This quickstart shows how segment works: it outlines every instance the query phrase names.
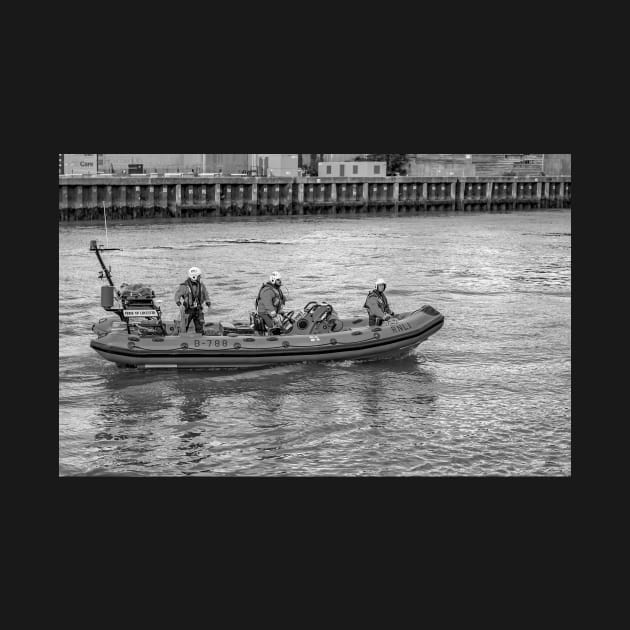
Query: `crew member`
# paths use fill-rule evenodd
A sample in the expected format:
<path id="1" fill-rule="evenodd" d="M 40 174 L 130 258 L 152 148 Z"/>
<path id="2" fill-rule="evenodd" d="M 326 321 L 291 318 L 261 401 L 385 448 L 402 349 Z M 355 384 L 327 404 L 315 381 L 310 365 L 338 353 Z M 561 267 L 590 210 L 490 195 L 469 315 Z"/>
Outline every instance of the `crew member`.
<path id="1" fill-rule="evenodd" d="M 384 279 L 380 278 L 376 281 L 375 288 L 368 295 L 364 307 L 368 310 L 370 326 L 382 324 L 383 320 L 387 321 L 392 317 L 396 317 L 389 305 L 385 292 L 387 286 Z"/>
<path id="2" fill-rule="evenodd" d="M 185 309 L 185 315 L 188 315 L 185 327 L 185 332 L 187 332 L 191 322 L 194 322 L 196 333 L 204 334 L 204 317 L 203 308 L 204 302 L 207 307 L 211 306 L 207 289 L 201 280 L 201 273 L 200 269 L 196 267 L 192 267 L 188 273 L 188 279 L 180 285 L 176 292 L 175 297 L 176 304 L 181 307 L 183 305 Z"/>
<path id="3" fill-rule="evenodd" d="M 282 284 L 281 276 L 279 272 L 272 273 L 268 282 L 264 283 L 260 289 L 255 305 L 258 314 L 263 320 L 268 330 L 280 328 L 279 322 L 273 320 L 283 311 L 286 300 L 281 288 Z"/>

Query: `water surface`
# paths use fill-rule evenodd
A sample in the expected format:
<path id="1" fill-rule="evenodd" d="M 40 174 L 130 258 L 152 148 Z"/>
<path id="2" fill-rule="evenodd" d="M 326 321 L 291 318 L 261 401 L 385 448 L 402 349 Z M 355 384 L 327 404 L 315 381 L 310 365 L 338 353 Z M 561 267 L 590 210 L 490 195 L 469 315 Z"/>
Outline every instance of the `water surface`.
<path id="1" fill-rule="evenodd" d="M 90 239 L 105 240 L 102 223 L 59 226 L 59 475 L 336 475 L 569 475 L 571 471 L 571 210 L 499 213 L 431 213 L 412 216 L 281 217 L 165 222 L 109 223 L 109 245 L 124 250 L 105 254 L 116 283 L 148 281 L 162 300 L 166 317 L 178 316 L 172 296 L 191 265 L 201 267 L 214 304 L 207 321 L 247 320 L 259 287 L 275 269 L 283 274 L 291 308 L 299 309 L 312 300 L 328 300 L 341 315 L 360 314 L 367 293 L 379 275 L 387 279 L 389 299 L 395 311 L 407 311 L 429 303 L 445 315 L 445 327 L 409 355 L 384 361 L 315 363 L 241 371 L 125 371 L 101 359 L 89 346 L 92 324 L 107 314 L 101 309 L 97 259 L 88 249 Z"/>

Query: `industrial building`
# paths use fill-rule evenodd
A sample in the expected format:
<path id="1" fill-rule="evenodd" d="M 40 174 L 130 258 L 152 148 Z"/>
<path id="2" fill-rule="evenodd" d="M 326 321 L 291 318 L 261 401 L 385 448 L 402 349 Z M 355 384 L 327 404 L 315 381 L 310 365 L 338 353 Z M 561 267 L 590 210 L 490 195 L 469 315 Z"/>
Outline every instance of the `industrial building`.
<path id="1" fill-rule="evenodd" d="M 138 166 L 142 165 L 142 172 L 163 174 L 168 172 L 203 173 L 222 175 L 246 175 L 295 177 L 299 175 L 298 154 L 104 154 L 104 172 L 121 173 L 136 170 Z"/>
<path id="2" fill-rule="evenodd" d="M 254 175 L 270 177 L 299 177 L 311 166 L 321 176 L 347 177 L 360 176 L 375 176 L 374 167 L 385 163 L 356 161 L 357 157 L 365 158 L 365 154 L 58 154 L 60 175 L 90 175 L 100 173 L 119 175 L 150 173 L 210 173 L 220 175 Z M 411 177 L 461 177 L 536 176 L 544 174 L 548 176 L 571 175 L 571 154 L 407 154 L 407 175 Z M 386 168 L 379 167 L 381 177 L 386 175 Z"/>
<path id="3" fill-rule="evenodd" d="M 248 170 L 248 154 L 102 154 L 102 167 L 101 172 L 116 174 L 147 173 L 200 173 L 204 172 L 228 175 L 233 174 L 242 174 Z"/>
<path id="4" fill-rule="evenodd" d="M 319 177 L 380 177 L 386 175 L 387 167 L 387 162 L 382 162 L 355 161 L 351 162 L 320 162 L 318 166 L 318 173 Z"/>
<path id="5" fill-rule="evenodd" d="M 443 176 L 468 177 L 472 176 L 483 177 L 520 176 L 563 175 L 571 175 L 571 154 L 408 154 L 408 165 L 407 172 L 408 176 L 430 177 Z"/>
<path id="6" fill-rule="evenodd" d="M 252 156 L 251 163 L 257 171 L 258 176 L 265 177 L 297 177 L 300 173 L 299 158 L 299 154 L 249 154 Z"/>
<path id="7" fill-rule="evenodd" d="M 313 165 L 316 167 L 319 161 L 323 161 L 324 154 L 298 154 L 298 164 L 300 168 L 307 168 Z"/>
<path id="8" fill-rule="evenodd" d="M 407 154 L 407 175 L 415 177 L 466 177 L 475 175 L 475 168 L 472 154 Z"/>
<path id="9" fill-rule="evenodd" d="M 299 166 L 302 167 L 307 167 L 313 165 L 317 166 L 320 162 L 346 162 L 355 161 L 357 157 L 361 156 L 361 157 L 366 158 L 367 154 L 356 153 L 346 154 L 327 154 L 298 154 Z"/>
<path id="10" fill-rule="evenodd" d="M 330 162 L 355 162 L 357 157 L 361 157 L 365 158 L 368 154 L 353 153 L 349 154 L 323 154 L 324 158 L 323 161 Z"/>
<path id="11" fill-rule="evenodd" d="M 354 159 L 358 154 L 250 154 L 250 170 L 257 173 L 260 176 L 299 176 L 305 173 L 313 165 L 317 170 L 317 166 L 320 162 L 329 161 L 333 155 L 339 161 L 343 161 Z"/>
<path id="12" fill-rule="evenodd" d="M 475 166 L 475 175 L 481 177 L 489 177 L 513 175 L 541 175 L 543 171 L 543 154 L 472 154 L 472 159 Z"/>
<path id="13" fill-rule="evenodd" d="M 250 169 L 250 154 L 201 154 L 202 161 L 201 172 L 208 173 L 220 173 L 224 175 L 241 174 L 247 174 Z"/>
<path id="14" fill-rule="evenodd" d="M 314 162 L 330 161 L 334 156 L 337 162 L 355 158 L 357 154 L 59 154 L 59 174 L 93 174 L 100 173 L 121 175 L 157 173 L 162 175 L 166 173 L 210 173 L 220 175 L 239 175 L 250 174 L 271 177 L 296 177 L 302 174 L 303 168 Z"/>
<path id="15" fill-rule="evenodd" d="M 571 154 L 544 154 L 543 169 L 546 176 L 571 176 Z"/>
<path id="16" fill-rule="evenodd" d="M 59 154 L 60 174 L 70 174 L 82 175 L 97 174 L 102 168 L 102 154 Z"/>
<path id="17" fill-rule="evenodd" d="M 167 172 L 206 173 L 229 175 L 257 174 L 261 176 L 284 176 L 295 177 L 299 175 L 298 154 L 103 154 L 103 168 L 105 173 L 129 173 L 141 167 L 141 172 L 163 174 Z"/>
<path id="18" fill-rule="evenodd" d="M 201 167 L 201 154 L 103 154 L 103 172 L 114 174 L 153 173 L 163 174 L 167 172 L 190 172 Z"/>

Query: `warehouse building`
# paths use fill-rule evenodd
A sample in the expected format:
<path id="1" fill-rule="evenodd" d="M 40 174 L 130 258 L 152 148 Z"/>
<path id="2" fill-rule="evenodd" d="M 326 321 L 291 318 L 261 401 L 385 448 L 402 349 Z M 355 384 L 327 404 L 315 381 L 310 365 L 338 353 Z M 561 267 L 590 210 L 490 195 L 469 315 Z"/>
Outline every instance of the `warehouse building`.
<path id="1" fill-rule="evenodd" d="M 102 167 L 102 154 L 59 154 L 60 174 L 74 175 L 88 175 L 97 174 Z M 63 160 L 63 166 L 60 165 Z"/>
<path id="2" fill-rule="evenodd" d="M 544 154 L 543 169 L 546 176 L 571 176 L 571 154 Z"/>
<path id="3" fill-rule="evenodd" d="M 296 177 L 300 175 L 301 169 L 299 163 L 299 154 L 251 154 L 252 158 L 251 163 L 259 176 L 264 177 Z"/>
<path id="4" fill-rule="evenodd" d="M 241 174 L 248 170 L 248 154 L 102 154 L 102 172 L 116 174 L 147 173 L 214 173 L 227 175 L 235 173 Z"/>
<path id="5" fill-rule="evenodd" d="M 475 175 L 475 168 L 472 154 L 407 154 L 407 175 L 417 177 L 466 177 Z"/>
<path id="6" fill-rule="evenodd" d="M 354 161 L 352 162 L 320 162 L 318 166 L 318 173 L 319 177 L 376 177 L 385 176 L 387 171 L 387 162 L 383 162 Z"/>
<path id="7" fill-rule="evenodd" d="M 489 177 L 513 175 L 541 175 L 543 168 L 543 154 L 472 154 L 473 162 L 475 166 L 475 175 L 482 177 Z"/>

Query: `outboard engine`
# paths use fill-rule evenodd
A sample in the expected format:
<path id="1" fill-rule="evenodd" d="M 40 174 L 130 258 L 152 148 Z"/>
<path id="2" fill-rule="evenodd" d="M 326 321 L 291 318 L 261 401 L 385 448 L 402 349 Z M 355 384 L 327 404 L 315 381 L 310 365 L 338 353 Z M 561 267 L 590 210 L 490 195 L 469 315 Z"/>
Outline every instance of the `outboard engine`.
<path id="1" fill-rule="evenodd" d="M 331 305 L 324 303 L 311 302 L 306 305 L 303 313 L 298 314 L 292 330 L 292 334 L 307 335 L 321 334 L 331 332 L 338 332 L 343 329 L 343 324 L 338 318 L 337 314 Z"/>

